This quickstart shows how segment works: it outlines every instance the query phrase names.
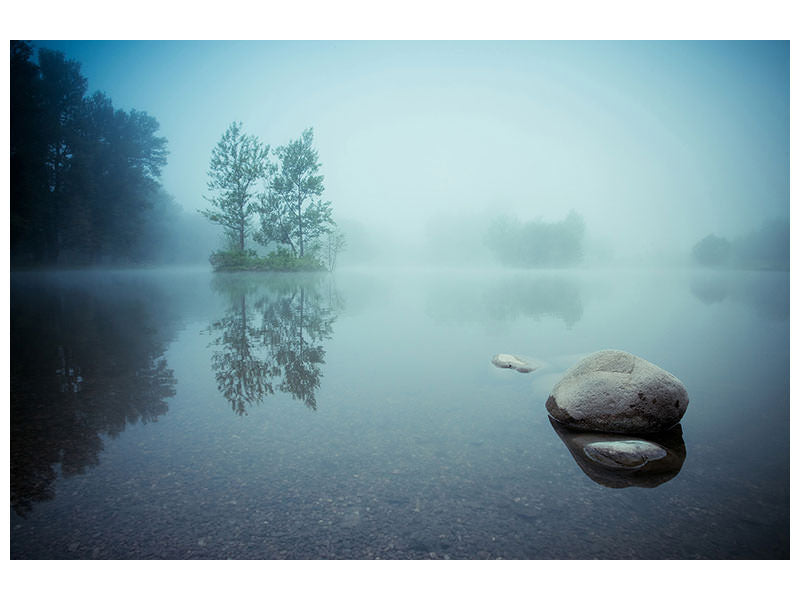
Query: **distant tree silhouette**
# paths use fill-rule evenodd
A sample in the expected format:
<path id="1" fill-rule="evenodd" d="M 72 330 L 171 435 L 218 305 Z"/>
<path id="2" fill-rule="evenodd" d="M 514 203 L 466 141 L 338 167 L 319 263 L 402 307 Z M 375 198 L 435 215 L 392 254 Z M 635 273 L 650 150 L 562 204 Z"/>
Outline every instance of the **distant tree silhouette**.
<path id="1" fill-rule="evenodd" d="M 33 59 L 33 48 L 25 42 L 11 41 L 11 248 L 13 264 L 31 263 L 35 264 L 90 263 L 130 260 L 135 254 L 138 242 L 149 223 L 149 209 L 158 195 L 160 170 L 166 162 L 166 139 L 155 136 L 159 126 L 155 119 L 142 112 L 115 110 L 110 99 L 99 92 L 87 97 L 87 82 L 80 72 L 80 64 L 55 51 L 39 49 L 37 63 Z"/>
<path id="2" fill-rule="evenodd" d="M 698 263 L 705 266 L 721 266 L 726 264 L 730 261 L 731 255 L 731 243 L 726 239 L 710 234 L 693 246 L 692 251 L 692 257 Z"/>
<path id="3" fill-rule="evenodd" d="M 730 241 L 712 234 L 708 235 L 693 246 L 691 253 L 693 260 L 700 265 L 711 267 L 729 266 L 742 269 L 788 270 L 790 259 L 789 251 L 790 237 L 790 229 L 788 219 L 775 219 L 763 222 L 759 227 Z"/>
<path id="4" fill-rule="evenodd" d="M 574 211 L 570 211 L 566 218 L 560 222 L 548 223 L 539 220 L 522 223 L 509 217 L 499 217 L 490 226 L 486 235 L 485 242 L 499 262 L 510 266 L 529 267 L 559 267 L 574 266 L 582 260 L 585 225 L 582 217 Z"/>

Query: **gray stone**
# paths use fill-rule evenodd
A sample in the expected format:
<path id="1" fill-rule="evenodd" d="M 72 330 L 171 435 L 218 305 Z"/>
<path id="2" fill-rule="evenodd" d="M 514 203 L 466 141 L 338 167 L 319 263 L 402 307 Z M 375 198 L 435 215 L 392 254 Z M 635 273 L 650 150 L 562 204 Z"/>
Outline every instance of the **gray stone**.
<path id="1" fill-rule="evenodd" d="M 537 362 L 521 357 L 509 354 L 497 354 L 492 359 L 491 363 L 500 368 L 511 368 L 523 373 L 528 373 L 534 371 L 540 366 Z"/>
<path id="2" fill-rule="evenodd" d="M 603 350 L 586 357 L 566 372 L 562 379 L 555 385 L 546 402 L 546 407 L 551 416 L 560 423 L 577 430 L 616 433 L 649 433 L 667 430 L 679 422 L 686 410 L 689 401 L 687 392 L 682 382 L 673 375 L 640 357 L 618 350 Z"/>

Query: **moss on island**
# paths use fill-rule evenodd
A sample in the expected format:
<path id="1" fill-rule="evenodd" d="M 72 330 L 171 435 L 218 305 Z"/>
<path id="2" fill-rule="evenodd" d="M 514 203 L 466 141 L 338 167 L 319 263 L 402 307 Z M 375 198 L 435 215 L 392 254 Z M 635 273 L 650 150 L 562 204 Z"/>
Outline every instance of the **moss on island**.
<path id="1" fill-rule="evenodd" d="M 324 271 L 325 267 L 319 259 L 312 255 L 305 255 L 301 257 L 295 256 L 286 249 L 282 248 L 271 252 L 265 257 L 259 257 L 253 249 L 243 251 L 235 250 L 214 252 L 209 259 L 214 271 L 273 271 L 284 272 L 307 271 Z"/>

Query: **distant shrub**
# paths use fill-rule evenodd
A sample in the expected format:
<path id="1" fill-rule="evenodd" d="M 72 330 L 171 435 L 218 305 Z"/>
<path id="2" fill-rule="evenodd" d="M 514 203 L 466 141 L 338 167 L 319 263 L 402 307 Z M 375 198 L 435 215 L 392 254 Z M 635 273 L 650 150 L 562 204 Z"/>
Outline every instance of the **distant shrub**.
<path id="1" fill-rule="evenodd" d="M 278 250 L 270 252 L 267 257 L 259 259 L 261 263 L 267 270 L 288 271 L 315 271 L 326 270 L 321 261 L 315 256 L 311 254 L 307 254 L 302 257 L 296 257 L 288 250 L 284 248 L 279 248 Z"/>
<path id="2" fill-rule="evenodd" d="M 209 257 L 209 261 L 215 270 L 235 269 L 245 265 L 257 257 L 255 252 L 252 250 L 239 251 L 241 250 L 230 250 L 226 251 L 216 251 Z"/>
<path id="3" fill-rule="evenodd" d="M 692 249 L 692 258 L 699 264 L 706 266 L 722 266 L 728 264 L 731 254 L 731 243 L 726 239 L 710 234 L 698 242 Z"/>
<path id="4" fill-rule="evenodd" d="M 324 270 L 324 266 L 314 255 L 306 255 L 302 257 L 296 257 L 288 250 L 283 248 L 271 252 L 265 257 L 259 257 L 253 249 L 242 251 L 237 250 L 217 251 L 210 256 L 209 260 L 215 271 L 279 271 L 283 272 L 298 271 L 317 271 Z"/>
<path id="5" fill-rule="evenodd" d="M 579 264 L 583 258 L 584 252 L 583 248 L 585 231 L 584 219 L 574 211 L 570 212 L 564 220 L 550 223 L 540 220 L 521 222 L 516 219 L 505 217 L 499 217 L 490 225 L 484 241 L 500 263 L 511 266 L 526 267 L 567 267 Z"/>

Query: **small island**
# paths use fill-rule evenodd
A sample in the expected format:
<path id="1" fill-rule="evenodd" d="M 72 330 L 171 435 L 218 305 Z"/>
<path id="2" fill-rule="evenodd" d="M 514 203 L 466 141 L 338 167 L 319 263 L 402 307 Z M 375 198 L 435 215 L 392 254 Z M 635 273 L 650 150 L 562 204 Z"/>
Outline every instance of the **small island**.
<path id="1" fill-rule="evenodd" d="M 300 138 L 272 150 L 255 136 L 243 133 L 241 122 L 232 122 L 212 151 L 208 184 L 210 209 L 199 211 L 210 220 L 223 226 L 228 248 L 212 253 L 209 259 L 215 271 L 318 271 L 334 269 L 337 255 L 345 247 L 344 236 L 336 227 L 330 201 L 322 199 L 324 176 L 319 174 L 318 152 L 313 148 L 313 128 L 305 129 Z M 261 256 L 252 248 L 245 248 L 248 238 L 268 250 L 267 256 Z M 257 217 L 258 225 L 253 227 L 252 216 Z"/>
<path id="2" fill-rule="evenodd" d="M 266 256 L 259 256 L 255 250 L 249 249 L 243 252 L 236 250 L 223 250 L 212 253 L 209 259 L 214 271 L 234 272 L 239 271 L 274 271 L 283 272 L 306 271 L 323 271 L 328 269 L 317 256 L 307 255 L 300 257 L 295 256 L 290 252 L 282 247 L 277 250 L 269 252 Z"/>

